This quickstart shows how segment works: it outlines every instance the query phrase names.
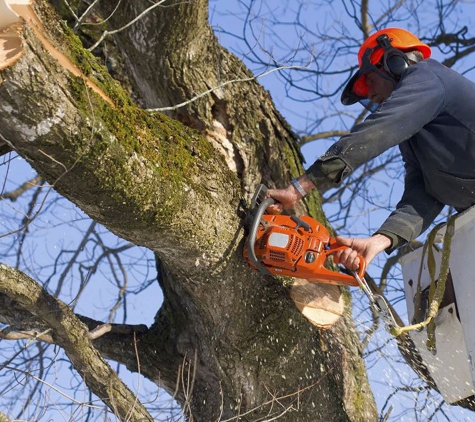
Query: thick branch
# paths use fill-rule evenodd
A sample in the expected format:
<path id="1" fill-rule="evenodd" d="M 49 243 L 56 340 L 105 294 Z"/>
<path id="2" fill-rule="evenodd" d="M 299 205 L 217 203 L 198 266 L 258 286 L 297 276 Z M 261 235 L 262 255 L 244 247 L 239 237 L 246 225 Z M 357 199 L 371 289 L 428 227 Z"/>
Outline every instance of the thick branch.
<path id="1" fill-rule="evenodd" d="M 90 389 L 107 404 L 110 409 L 122 420 L 154 420 L 141 403 L 137 401 L 136 396 L 127 388 L 108 364 L 102 358 L 92 344 L 88 336 L 88 331 L 86 327 L 66 305 L 50 295 L 33 280 L 21 272 L 5 265 L 0 263 L 0 292 L 6 295 L 43 321 L 47 326 L 51 328 L 54 341 L 63 348 L 74 366 Z"/>
<path id="2" fill-rule="evenodd" d="M 37 29 L 32 32 L 27 24 L 24 33 L 24 54 L 13 66 L 5 70 L 0 81 L 0 117 L 2 138 L 28 159 L 56 190 L 71 199 L 93 218 L 121 236 L 151 249 L 169 253 L 172 259 L 181 247 L 181 256 L 189 257 L 191 269 L 201 247 L 220 255 L 232 238 L 238 222 L 235 212 L 239 199 L 233 188 L 234 179 L 224 161 L 202 137 L 164 116 L 150 114 L 132 105 L 124 93 L 87 52 L 81 62 L 93 67 L 108 90 L 107 95 L 115 100 L 115 108 L 90 89 L 84 80 L 76 77 L 58 61 L 45 51 L 44 43 L 38 39 Z M 229 218 L 228 224 L 219 226 L 210 222 L 218 207 L 223 211 L 221 218 Z M 197 210 L 183 218 L 183 210 L 187 213 L 188 208 Z M 210 235 L 215 239 L 211 249 L 209 243 Z M 54 43 L 66 45 L 66 39 Z M 184 244 L 183 239 L 194 240 Z"/>

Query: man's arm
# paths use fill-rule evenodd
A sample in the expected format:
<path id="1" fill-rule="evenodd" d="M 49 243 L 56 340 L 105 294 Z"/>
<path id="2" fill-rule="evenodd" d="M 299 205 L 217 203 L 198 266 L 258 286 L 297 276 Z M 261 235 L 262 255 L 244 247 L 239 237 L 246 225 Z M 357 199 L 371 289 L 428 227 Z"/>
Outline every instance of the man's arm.
<path id="1" fill-rule="evenodd" d="M 389 235 L 396 240 L 386 252 L 390 253 L 395 249 L 416 238 L 428 228 L 443 209 L 444 205 L 428 193 L 426 190 L 422 172 L 409 144 L 400 147 L 404 157 L 406 174 L 405 177 L 405 189 L 402 197 L 396 208 L 387 219 L 376 233 Z"/>
<path id="2" fill-rule="evenodd" d="M 358 254 L 363 257 L 368 265 L 379 252 L 385 251 L 389 254 L 409 241 L 414 239 L 427 229 L 445 206 L 427 193 L 425 187 L 423 177 L 416 159 L 411 153 L 410 146 L 405 144 L 404 155 L 406 172 L 404 193 L 396 209 L 387 219 L 380 228 L 371 238 L 351 238 L 337 237 L 338 244 L 350 247 L 336 255 L 334 261 L 356 271 L 359 265 Z"/>
<path id="3" fill-rule="evenodd" d="M 440 80 L 423 64 L 416 64 L 408 69 L 400 85 L 378 111 L 369 116 L 367 120 L 353 129 L 350 134 L 341 138 L 307 170 L 299 179 L 306 192 L 318 186 L 337 185 L 358 166 L 379 155 L 393 146 L 407 144 L 407 140 L 416 134 L 425 125 L 441 112 L 445 104 L 445 92 Z M 385 237 L 374 236 L 366 240 L 371 245 L 358 246 L 358 252 L 364 255 L 366 249 L 376 250 L 385 244 L 385 249 L 393 249 L 403 243 L 416 237 L 428 227 L 442 209 L 443 205 L 426 193 L 422 175 L 415 164 L 406 177 L 406 184 L 412 180 L 412 189 L 407 189 L 397 209 L 388 219 L 377 234 Z M 269 190 L 269 195 L 282 203 L 268 208 L 270 212 L 280 212 L 286 208 L 290 208 L 303 197 L 294 186 L 290 185 L 286 189 Z M 373 247 L 377 241 L 378 247 Z"/>
<path id="4" fill-rule="evenodd" d="M 405 191 L 396 209 L 373 236 L 366 238 L 348 238 L 337 236 L 338 243 L 349 247 L 345 250 L 335 253 L 334 261 L 356 271 L 359 265 L 358 255 L 362 256 L 368 265 L 376 255 L 385 250 L 388 254 L 418 236 L 427 229 L 445 206 L 427 193 L 425 187 L 423 177 L 416 159 L 409 144 L 405 144 L 402 148 L 405 162 Z M 290 208 L 303 197 L 297 188 L 291 184 L 286 189 L 269 190 L 269 195 L 276 199 L 279 203 L 269 207 L 269 212 L 279 213 L 285 208 Z M 308 193 L 316 186 L 306 174 L 297 179 L 303 189 Z"/>

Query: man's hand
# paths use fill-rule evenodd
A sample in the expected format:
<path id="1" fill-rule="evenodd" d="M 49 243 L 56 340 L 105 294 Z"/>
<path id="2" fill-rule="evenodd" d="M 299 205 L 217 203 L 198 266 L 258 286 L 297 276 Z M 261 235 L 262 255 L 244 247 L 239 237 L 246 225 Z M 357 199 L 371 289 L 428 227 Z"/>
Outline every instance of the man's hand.
<path id="1" fill-rule="evenodd" d="M 377 254 L 391 246 L 391 239 L 381 234 L 377 234 L 368 238 L 348 238 L 337 236 L 336 238 L 338 245 L 348 246 L 348 248 L 343 250 L 338 251 L 333 254 L 334 262 L 345 266 L 351 270 L 357 270 L 359 266 L 360 262 L 358 255 L 360 255 L 365 259 L 367 267 Z"/>
<path id="2" fill-rule="evenodd" d="M 283 189 L 269 189 L 267 192 L 267 196 L 275 199 L 277 203 L 268 207 L 266 212 L 273 214 L 279 214 L 285 209 L 290 209 L 303 197 L 301 193 L 291 184 L 287 188 Z M 308 193 L 316 187 L 311 180 L 305 175 L 303 175 L 298 178 L 298 181 L 304 191 Z"/>
<path id="3" fill-rule="evenodd" d="M 289 209 L 293 207 L 302 197 L 292 185 L 291 185 L 284 189 L 269 189 L 266 196 L 271 197 L 277 201 L 275 204 L 271 205 L 267 208 L 267 212 L 271 214 L 280 214 L 285 209 Z"/>

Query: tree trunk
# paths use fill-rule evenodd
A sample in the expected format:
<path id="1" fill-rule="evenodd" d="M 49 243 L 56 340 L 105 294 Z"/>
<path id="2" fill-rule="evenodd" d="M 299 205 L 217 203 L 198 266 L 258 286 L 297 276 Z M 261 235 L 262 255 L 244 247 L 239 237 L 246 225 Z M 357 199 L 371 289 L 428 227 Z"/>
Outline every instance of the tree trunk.
<path id="1" fill-rule="evenodd" d="M 125 364 L 130 370 L 139 370 L 133 339 L 137 340 L 141 374 L 172 392 L 178 391 L 177 399 L 197 422 L 239 417 L 243 420 L 280 416 L 282 421 L 363 421 L 377 419 L 349 309 L 344 317 L 329 330 L 316 329 L 298 312 L 281 280 L 262 276 L 250 269 L 242 258 L 243 230 L 238 210 L 241 196 L 248 199 L 259 182 L 281 186 L 302 172 L 301 157 L 294 136 L 273 105 L 268 93 L 255 81 L 231 83 L 190 104 L 164 114 L 146 111 L 133 104 L 129 96 L 72 34 L 44 0 L 33 5 L 44 27 L 35 30 L 33 22 L 27 22 L 22 33 L 24 55 L 0 74 L 0 123 L 2 140 L 24 157 L 55 189 L 117 235 L 155 252 L 165 299 L 153 325 L 143 333 L 111 333 L 93 342 L 102 355 Z M 172 106 L 231 79 L 250 79 L 251 75 L 239 60 L 220 47 L 207 22 L 207 2 L 199 0 L 156 9 L 116 38 L 135 91 L 133 95 L 145 107 Z M 151 2 L 133 1 L 122 5 L 109 23 L 111 30 L 120 26 Z M 299 210 L 323 219 L 316 194 Z M 65 60 L 69 60 L 81 72 L 75 75 Z M 60 60 L 51 50 L 51 46 L 65 56 Z M 50 48 L 38 34 L 38 30 L 50 41 Z M 36 313 L 46 326 L 52 323 Z"/>

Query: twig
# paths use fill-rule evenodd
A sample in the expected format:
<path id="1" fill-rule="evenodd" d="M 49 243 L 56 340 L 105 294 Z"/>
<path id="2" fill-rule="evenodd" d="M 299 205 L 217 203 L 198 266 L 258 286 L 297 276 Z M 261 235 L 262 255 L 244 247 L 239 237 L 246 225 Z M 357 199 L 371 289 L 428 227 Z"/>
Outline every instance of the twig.
<path id="1" fill-rule="evenodd" d="M 59 394 L 72 402 L 82 406 L 87 407 L 94 409 L 102 410 L 102 407 L 92 405 L 79 401 L 68 395 L 53 385 L 45 381 L 29 372 L 19 369 L 15 367 L 7 366 L 3 366 L 2 369 L 6 369 L 18 372 L 28 377 L 30 377 L 39 382 L 47 386 Z"/>
<path id="2" fill-rule="evenodd" d="M 130 22 L 123 26 L 118 29 L 110 31 L 105 30 L 97 42 L 87 50 L 92 51 L 99 46 L 106 37 L 122 31 L 126 29 L 132 25 L 144 16 L 153 9 L 164 3 L 167 0 L 161 0 L 153 5 L 146 9 L 132 20 Z"/>
<path id="3" fill-rule="evenodd" d="M 307 387 L 301 388 L 298 391 L 284 395 L 279 397 L 279 401 L 280 400 L 292 397 L 297 395 L 298 397 L 303 392 L 309 390 L 313 388 L 321 382 L 324 378 L 328 376 L 330 372 L 327 372 L 320 378 L 315 382 Z M 252 413 L 262 408 L 275 402 L 275 396 L 272 399 L 265 402 L 260 405 L 255 407 L 240 415 L 241 418 Z M 219 422 L 228 422 L 232 421 L 237 420 L 237 417 L 233 417 L 228 419 L 222 420 Z M 288 408 L 285 410 L 288 411 Z M 268 419 L 271 420 L 273 419 Z"/>
<path id="4" fill-rule="evenodd" d="M 82 23 L 85 19 L 90 13 L 94 7 L 99 1 L 100 0 L 94 0 L 91 4 L 86 10 L 79 18 L 75 15 L 74 15 L 76 19 L 76 22 L 73 28 L 74 31 L 78 30 L 77 29 Z M 118 4 L 117 4 L 116 8 L 113 13 L 114 13 L 118 6 L 120 5 L 121 1 L 122 0 L 119 0 Z"/>
<path id="5" fill-rule="evenodd" d="M 285 69 L 303 69 L 308 68 L 305 66 L 280 66 L 280 67 L 268 70 L 256 76 L 249 77 L 245 78 L 239 78 L 227 81 L 219 84 L 214 87 L 207 90 L 201 93 L 190 99 L 179 104 L 173 106 L 163 107 L 159 108 L 147 109 L 147 111 L 152 112 L 158 112 L 175 110 L 191 103 L 207 95 L 228 85 L 233 83 L 248 82 L 252 81 L 257 80 L 274 72 L 279 71 Z"/>
<path id="6" fill-rule="evenodd" d="M 132 417 L 132 411 L 138 402 L 138 396 L 140 392 L 140 388 L 141 382 L 140 383 L 141 372 L 141 368 L 139 354 L 137 344 L 136 334 L 134 331 L 133 336 L 134 347 L 135 353 L 137 366 L 138 382 L 137 391 L 135 396 L 135 400 L 133 405 L 131 408 L 131 414 L 126 417 L 126 421 L 130 420 L 130 417 Z"/>

